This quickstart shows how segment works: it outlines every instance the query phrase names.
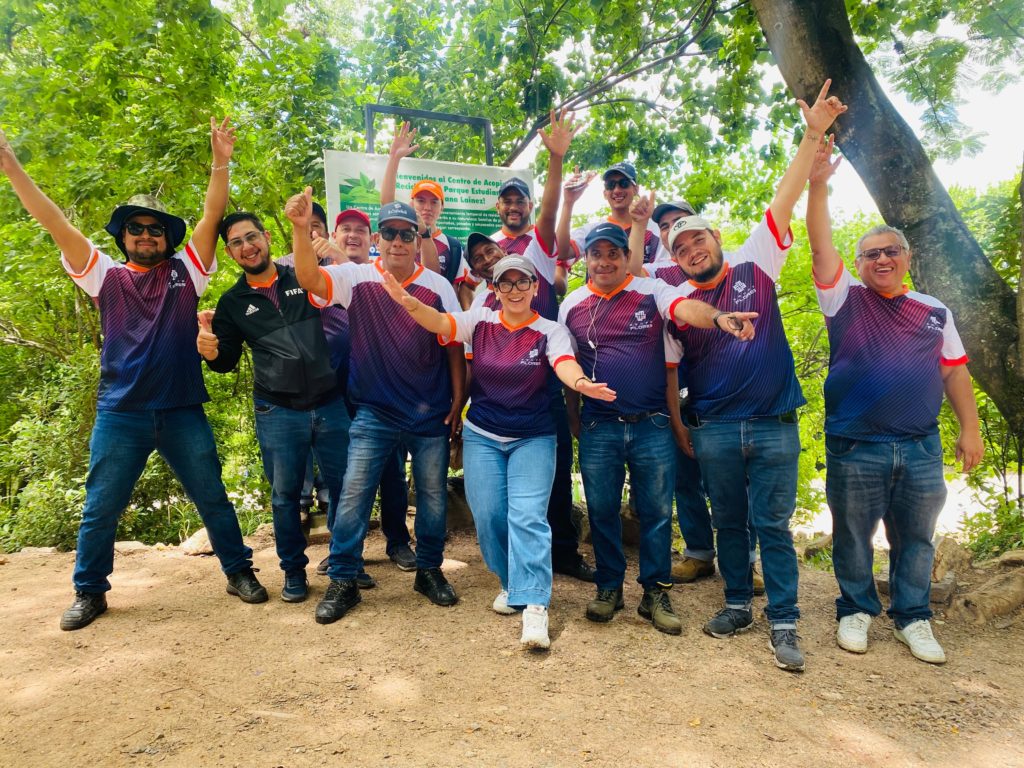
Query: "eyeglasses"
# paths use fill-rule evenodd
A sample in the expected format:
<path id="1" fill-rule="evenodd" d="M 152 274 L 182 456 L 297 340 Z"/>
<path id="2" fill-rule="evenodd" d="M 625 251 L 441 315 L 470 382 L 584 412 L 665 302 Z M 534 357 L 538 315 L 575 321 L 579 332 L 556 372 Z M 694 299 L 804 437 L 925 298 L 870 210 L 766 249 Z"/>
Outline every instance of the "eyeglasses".
<path id="1" fill-rule="evenodd" d="M 520 291 L 526 291 L 533 285 L 533 279 L 524 277 L 519 279 L 514 282 L 510 281 L 499 281 L 494 284 L 496 289 L 499 293 L 508 294 L 515 288 Z"/>
<path id="2" fill-rule="evenodd" d="M 604 184 L 605 190 L 610 191 L 614 190 L 617 187 L 623 189 L 628 189 L 635 183 L 627 177 L 624 176 L 617 179 L 605 179 Z"/>
<path id="3" fill-rule="evenodd" d="M 399 229 L 391 227 L 383 227 L 378 231 L 382 239 L 389 242 L 394 240 L 398 237 L 405 243 L 412 243 L 418 235 L 414 229 Z"/>
<path id="4" fill-rule="evenodd" d="M 258 243 L 263 236 L 263 233 L 258 231 L 254 231 L 247 233 L 244 237 L 234 238 L 226 242 L 226 247 L 230 250 L 237 250 L 245 244 L 254 245 Z"/>
<path id="5" fill-rule="evenodd" d="M 890 259 L 895 259 L 901 255 L 905 249 L 902 245 L 895 245 L 882 248 L 869 249 L 858 254 L 857 258 L 862 258 L 871 261 L 877 261 L 883 254 Z"/>
<path id="6" fill-rule="evenodd" d="M 161 224 L 144 224 L 132 221 L 125 224 L 125 230 L 131 235 L 136 237 L 142 235 L 144 231 L 153 237 L 164 237 L 166 232 L 166 227 Z"/>

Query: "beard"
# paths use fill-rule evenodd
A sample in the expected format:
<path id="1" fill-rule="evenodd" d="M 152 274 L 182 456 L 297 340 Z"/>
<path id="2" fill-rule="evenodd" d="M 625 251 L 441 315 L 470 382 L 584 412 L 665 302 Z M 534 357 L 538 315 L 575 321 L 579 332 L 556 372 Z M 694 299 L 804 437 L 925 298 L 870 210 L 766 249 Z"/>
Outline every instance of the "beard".
<path id="1" fill-rule="evenodd" d="M 251 266 L 245 265 L 240 265 L 244 272 L 251 275 L 260 275 L 266 270 L 270 263 L 270 258 L 268 254 L 265 254 L 257 264 Z"/>
<path id="2" fill-rule="evenodd" d="M 151 268 L 170 258 L 172 254 L 169 250 L 162 252 L 152 249 L 148 249 L 144 251 L 135 250 L 131 251 L 126 250 L 126 255 L 130 261 L 137 264 L 142 267 Z"/>

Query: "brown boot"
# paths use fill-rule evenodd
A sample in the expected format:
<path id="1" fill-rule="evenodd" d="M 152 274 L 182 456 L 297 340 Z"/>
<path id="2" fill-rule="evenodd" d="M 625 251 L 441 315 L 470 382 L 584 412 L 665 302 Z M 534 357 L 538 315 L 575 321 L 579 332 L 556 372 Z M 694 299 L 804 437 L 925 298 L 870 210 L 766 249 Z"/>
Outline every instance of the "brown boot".
<path id="1" fill-rule="evenodd" d="M 715 566 L 713 561 L 706 561 L 688 557 L 684 557 L 683 559 L 672 566 L 671 574 L 672 578 L 675 583 L 690 583 L 702 578 L 713 576 L 715 572 Z"/>

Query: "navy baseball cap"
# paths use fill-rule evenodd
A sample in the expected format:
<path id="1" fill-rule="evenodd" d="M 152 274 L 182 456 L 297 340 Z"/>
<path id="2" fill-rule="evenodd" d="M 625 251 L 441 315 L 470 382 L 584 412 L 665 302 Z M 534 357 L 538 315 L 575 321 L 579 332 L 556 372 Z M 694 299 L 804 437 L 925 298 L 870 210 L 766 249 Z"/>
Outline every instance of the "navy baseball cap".
<path id="1" fill-rule="evenodd" d="M 531 191 L 527 183 L 523 180 L 517 177 L 512 177 L 503 182 L 499 188 L 498 193 L 499 199 L 506 191 L 513 190 L 520 192 L 525 198 L 532 199 Z"/>
<path id="2" fill-rule="evenodd" d="M 628 247 L 628 238 L 624 230 L 619 226 L 613 223 L 607 222 L 603 222 L 593 228 L 586 237 L 584 245 L 584 252 L 588 251 L 597 242 L 603 240 L 607 241 L 614 245 L 624 248 Z"/>
<path id="3" fill-rule="evenodd" d="M 467 259 L 468 259 L 474 248 L 481 243 L 489 243 L 501 248 L 495 240 L 488 236 L 478 232 L 473 232 L 467 237 L 466 248 Z"/>
<path id="4" fill-rule="evenodd" d="M 691 204 L 684 200 L 677 200 L 658 205 L 654 210 L 651 217 L 656 224 L 660 224 L 660 220 L 667 212 L 675 210 L 683 212 L 687 216 L 693 216 L 698 214 Z"/>
<path id="5" fill-rule="evenodd" d="M 318 203 L 314 201 L 312 204 L 313 215 L 320 219 L 323 223 L 325 228 L 327 227 L 327 215 L 325 209 Z"/>
<path id="6" fill-rule="evenodd" d="M 619 173 L 630 179 L 635 185 L 637 182 L 637 176 L 635 167 L 630 163 L 624 161 L 615 164 L 610 167 L 603 173 L 602 177 L 605 181 L 612 173 Z"/>
<path id="7" fill-rule="evenodd" d="M 400 202 L 393 202 L 383 205 L 380 209 L 378 217 L 378 226 L 382 224 L 386 221 L 393 220 L 404 221 L 410 223 L 414 226 L 417 226 L 417 216 L 415 211 L 410 205 Z"/>

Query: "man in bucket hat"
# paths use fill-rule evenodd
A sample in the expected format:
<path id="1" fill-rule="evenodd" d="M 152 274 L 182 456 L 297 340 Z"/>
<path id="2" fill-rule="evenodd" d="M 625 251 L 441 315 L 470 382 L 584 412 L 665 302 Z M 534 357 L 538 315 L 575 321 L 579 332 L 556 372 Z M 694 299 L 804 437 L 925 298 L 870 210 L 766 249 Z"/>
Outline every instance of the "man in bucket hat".
<path id="1" fill-rule="evenodd" d="M 199 511 L 228 580 L 227 591 L 247 602 L 264 602 L 268 595 L 253 573 L 250 549 L 244 545 L 236 516 L 222 483 L 215 443 L 201 404 L 208 400 L 195 343 L 197 303 L 216 267 L 215 252 L 217 229 L 227 203 L 228 167 L 235 138 L 226 118 L 219 126 L 211 117 L 212 169 L 203 216 L 183 250 L 177 251 L 185 236 L 186 224 L 151 196 L 137 195 L 114 211 L 106 228 L 128 261 L 119 264 L 96 248 L 33 182 L 18 162 L 6 138 L 0 132 L 0 165 L 27 211 L 49 232 L 62 252 L 62 265 L 73 280 L 91 296 L 100 310 L 104 340 L 96 419 L 90 443 L 90 462 L 74 572 L 75 602 L 62 615 L 61 629 L 74 630 L 86 626 L 106 610 L 117 523 L 152 452 L 156 449 L 172 468 Z"/>

